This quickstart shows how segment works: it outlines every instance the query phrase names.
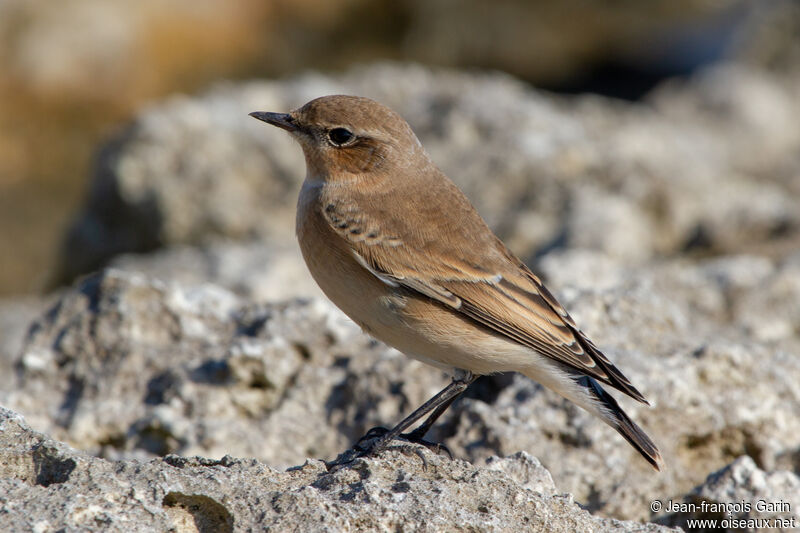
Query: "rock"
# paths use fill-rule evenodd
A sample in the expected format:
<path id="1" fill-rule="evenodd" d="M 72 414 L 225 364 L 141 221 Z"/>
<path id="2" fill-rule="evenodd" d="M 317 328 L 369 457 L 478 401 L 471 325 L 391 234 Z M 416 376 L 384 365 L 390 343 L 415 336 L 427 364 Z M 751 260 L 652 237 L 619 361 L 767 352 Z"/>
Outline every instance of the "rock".
<path id="1" fill-rule="evenodd" d="M 505 473 L 521 486 L 527 489 L 544 494 L 557 494 L 557 490 L 550 474 L 541 464 L 537 458 L 530 455 L 524 451 L 520 451 L 507 458 L 502 459 L 496 456 L 489 457 L 486 461 L 486 467 L 490 470 L 497 470 Z"/>
<path id="2" fill-rule="evenodd" d="M 55 294 L 52 298 L 23 297 L 0 299 L 0 390 L 8 390 L 14 386 L 14 363 L 18 357 L 24 343 L 28 326 L 51 304 Z"/>
<path id="3" fill-rule="evenodd" d="M 769 340 L 759 341 L 744 325 L 755 322 L 769 304 L 747 307 L 743 304 L 760 294 L 776 306 L 770 317 L 791 309 L 778 294 L 788 278 L 798 279 L 792 259 L 777 264 L 765 259 L 746 256 L 712 260 L 693 266 L 679 261 L 635 270 L 583 251 L 550 256 L 542 267 L 556 288 L 568 284 L 560 299 L 582 327 L 654 405 L 651 409 L 622 398 L 623 408 L 649 432 L 662 451 L 668 468 L 657 475 L 607 427 L 565 401 L 542 392 L 541 387 L 518 375 L 488 403 L 477 398 L 457 404 L 449 422 L 436 428 L 435 439 L 445 438 L 455 455 L 476 462 L 491 455 L 506 455 L 522 449 L 534 454 L 551 473 L 558 486 L 569 491 L 588 507 L 618 518 L 650 519 L 649 502 L 669 496 L 677 499 L 702 481 L 697 472 L 713 472 L 741 455 L 749 455 L 765 470 L 796 469 L 796 455 L 800 450 L 800 435 L 793 429 L 800 398 L 795 382 L 800 378 L 800 364 L 795 356 L 800 346 L 794 333 L 800 325 L 796 312 L 781 316 L 788 325 Z M 596 263 L 601 263 L 600 276 L 581 277 Z"/>
<path id="4" fill-rule="evenodd" d="M 175 98 L 144 113 L 124 136 L 105 149 L 94 185 L 93 198 L 73 234 L 74 266 L 85 256 L 95 265 L 123 251 L 168 246 L 156 254 L 116 257 L 114 269 L 84 280 L 38 321 L 16 363 L 18 385 L 0 393 L 0 401 L 25 414 L 36 428 L 97 455 L 115 459 L 146 458 L 166 453 L 253 456 L 275 467 L 289 467 L 309 456 L 332 459 L 373 425 L 393 423 L 445 385 L 446 377 L 368 339 L 327 302 L 293 300 L 292 295 L 317 295 L 297 255 L 292 232 L 293 204 L 304 169 L 300 151 L 287 136 L 247 118 L 252 109 L 288 109 L 324 92 L 356 92 L 383 100 L 409 118 L 435 159 L 465 190 L 498 233 L 523 257 L 538 259 L 547 281 L 581 326 L 655 405 L 653 409 L 621 402 L 661 446 L 669 470 L 657 476 L 611 429 L 522 377 L 503 376 L 481 379 L 434 429 L 433 438 L 446 441 L 458 457 L 475 463 L 525 450 L 536 455 L 560 486 L 592 511 L 623 519 L 650 519 L 650 500 L 682 497 L 712 472 L 747 454 L 765 471 L 796 468 L 800 438 L 792 428 L 800 400 L 797 390 L 800 319 L 800 256 L 793 245 L 800 237 L 800 211 L 796 157 L 800 136 L 791 119 L 798 112 L 792 80 L 737 64 L 701 71 L 692 80 L 663 85 L 643 106 L 587 97 L 567 102 L 500 75 L 470 75 L 388 63 L 355 69 L 335 78 L 311 74 L 280 82 L 222 85 L 197 98 Z M 113 243 L 113 249 L 93 248 L 98 243 Z"/>
<path id="5" fill-rule="evenodd" d="M 193 285 L 208 283 L 220 286 L 239 295 L 258 302 L 273 302 L 303 298 L 324 298 L 323 294 L 311 276 L 303 260 L 297 243 L 271 244 L 261 241 L 240 242 L 227 240 L 211 242 L 201 246 L 178 245 L 155 251 L 149 254 L 125 254 L 112 260 L 110 267 L 134 273 L 139 273 L 165 281 L 176 282 L 182 285 Z"/>
<path id="6" fill-rule="evenodd" d="M 199 97 L 175 97 L 143 112 L 124 134 L 102 149 L 92 182 L 90 198 L 67 238 L 61 268 L 64 280 L 96 267 L 117 254 L 179 244 L 206 245 L 217 238 L 262 239 L 287 247 L 292 239 L 294 204 L 305 169 L 300 150 L 286 134 L 246 116 L 252 110 L 288 110 L 322 94 L 345 92 L 369 96 L 389 105 L 407 118 L 438 165 L 461 186 L 493 228 L 523 258 L 537 257 L 556 249 L 582 248 L 602 251 L 615 258 L 638 262 L 693 252 L 724 254 L 759 248 L 781 257 L 800 242 L 800 167 L 794 155 L 800 147 L 800 136 L 792 118 L 800 115 L 797 79 L 732 63 L 701 71 L 690 80 L 663 84 L 645 103 L 627 103 L 595 97 L 565 99 L 530 88 L 505 74 L 468 74 L 400 64 L 377 64 L 353 69 L 335 78 L 311 73 L 282 81 L 220 85 Z"/>
<path id="7" fill-rule="evenodd" d="M 165 283 L 137 274 L 110 270 L 81 281 L 31 327 L 25 350 L 15 363 L 18 370 L 16 386 L 0 392 L 0 402 L 26 413 L 34 426 L 92 453 L 107 457 L 135 457 L 171 453 L 221 456 L 228 453 L 259 457 L 276 466 L 289 467 L 309 455 L 331 458 L 374 425 L 399 419 L 410 404 L 420 404 L 445 384 L 441 371 L 421 371 L 421 365 L 367 338 L 331 304 L 320 300 L 255 305 L 218 286 Z"/>
<path id="8" fill-rule="evenodd" d="M 418 455 L 387 451 L 377 458 L 359 459 L 349 467 L 329 474 L 321 461 L 309 460 L 282 473 L 256 460 L 185 458 L 172 455 L 151 461 L 109 461 L 86 455 L 29 428 L 21 416 L 0 406 L 0 514 L 8 531 L 130 531 L 133 523 L 140 530 L 207 531 L 243 531 L 257 529 L 319 531 L 356 529 L 362 531 L 410 530 L 421 531 L 462 530 L 505 531 L 522 528 L 531 531 L 607 531 L 646 532 L 673 531 L 661 526 L 594 517 L 577 505 L 568 494 L 538 491 L 522 485 L 504 472 L 532 471 L 529 476 L 546 479 L 547 471 L 524 455 L 493 460 L 494 469 L 478 468 L 463 461 L 451 461 L 421 449 L 425 464 Z"/>
<path id="9" fill-rule="evenodd" d="M 687 510 L 677 512 L 660 520 L 690 530 L 692 520 L 716 520 L 720 527 L 731 530 L 752 532 L 768 530 L 781 531 L 797 531 L 800 526 L 800 477 L 789 471 L 766 472 L 758 468 L 750 457 L 744 456 L 710 475 L 703 484 L 695 488 L 682 503 Z M 725 520 L 729 525 L 723 526 Z"/>
<path id="10" fill-rule="evenodd" d="M 572 498 L 597 515 L 680 524 L 696 515 L 652 516 L 650 501 L 727 501 L 733 498 L 785 499 L 796 514 L 800 437 L 797 433 L 800 327 L 800 158 L 798 82 L 791 53 L 767 69 L 757 60 L 702 69 L 689 79 L 664 83 L 639 104 L 593 97 L 559 98 L 501 74 L 468 74 L 411 65 L 372 64 L 334 76 L 306 74 L 275 82 L 227 83 L 194 97 L 176 97 L 149 108 L 100 152 L 89 199 L 67 238 L 60 269 L 64 280 L 111 261 L 114 267 L 79 281 L 42 314 L 42 301 L 0 304 L 0 403 L 24 414 L 41 435 L 31 431 L 17 416 L 0 410 L 0 513 L 18 529 L 125 529 L 137 522 L 156 528 L 245 529 L 273 521 L 277 529 L 323 527 L 394 529 L 466 524 L 477 529 L 536 528 L 658 530 L 658 526 L 616 522 L 582 513 Z M 318 459 L 279 473 L 309 457 L 332 459 L 372 426 L 396 421 L 445 385 L 445 376 L 371 340 L 317 294 L 292 243 L 293 207 L 304 168 L 300 151 L 287 136 L 245 116 L 254 109 L 284 110 L 331 91 L 360 93 L 383 101 L 407 117 L 436 161 L 463 188 L 498 234 L 523 258 L 536 260 L 554 291 L 588 334 L 653 402 L 653 408 L 620 401 L 661 447 L 669 469 L 656 475 L 614 431 L 526 379 L 514 375 L 483 378 L 448 413 L 430 436 L 445 441 L 459 459 L 451 463 L 422 450 L 422 457 L 391 452 L 328 475 Z M 22 331 L 31 314 L 39 314 L 23 343 Z"/>
<path id="11" fill-rule="evenodd" d="M 169 453 L 249 456 L 281 468 L 301 463 L 307 457 L 332 459 L 373 426 L 394 423 L 446 384 L 443 374 L 372 341 L 325 300 L 291 300 L 281 303 L 252 303 L 245 282 L 236 293 L 216 285 L 180 281 L 186 263 L 153 260 L 153 270 L 162 281 L 123 270 L 110 270 L 89 278 L 71 290 L 34 325 L 17 364 L 18 386 L 0 393 L 0 403 L 26 414 L 33 426 L 82 449 L 113 459 L 145 458 Z M 796 385 L 800 372 L 797 359 L 800 316 L 796 309 L 797 255 L 780 260 L 744 255 L 690 262 L 685 259 L 640 266 L 597 252 L 578 250 L 549 254 L 541 264 L 552 288 L 581 326 L 653 403 L 652 409 L 621 398 L 622 405 L 661 446 L 668 470 L 657 475 L 615 432 L 591 416 L 519 375 L 496 376 L 479 380 L 433 429 L 431 438 L 445 442 L 457 457 L 479 465 L 494 455 L 509 456 L 521 450 L 534 454 L 559 486 L 592 511 L 622 519 L 650 520 L 650 500 L 682 497 L 712 472 L 747 454 L 765 471 L 796 468 L 800 437 L 793 429 L 800 398 Z M 546 492 L 549 482 L 523 470 L 506 472 L 520 483 Z M 208 257 L 204 251 L 184 252 L 190 257 Z M 763 316 L 781 327 L 764 327 Z"/>
<path id="12" fill-rule="evenodd" d="M 796 38 L 800 27 L 800 6 L 792 0 L 778 0 L 770 5 L 767 9 L 755 9 L 747 23 L 742 25 L 739 38 L 730 52 L 739 61 L 768 68 L 777 72 L 786 73 L 796 75 L 800 66 L 800 44 Z"/>

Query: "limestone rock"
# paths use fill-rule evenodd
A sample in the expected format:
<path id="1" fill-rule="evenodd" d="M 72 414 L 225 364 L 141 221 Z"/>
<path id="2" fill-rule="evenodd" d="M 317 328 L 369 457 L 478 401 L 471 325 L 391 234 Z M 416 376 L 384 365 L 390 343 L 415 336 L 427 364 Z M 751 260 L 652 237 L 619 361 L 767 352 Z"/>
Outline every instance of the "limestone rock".
<path id="1" fill-rule="evenodd" d="M 113 259 L 110 266 L 116 269 L 139 273 L 168 282 L 176 282 L 182 285 L 193 285 L 208 283 L 220 286 L 238 295 L 257 302 L 275 302 L 300 298 L 326 298 L 312 278 L 303 260 L 297 243 L 271 244 L 259 240 L 245 242 L 222 240 L 207 243 L 201 246 L 175 245 L 146 254 L 126 254 Z"/>
<path id="2" fill-rule="evenodd" d="M 253 304 L 214 284 L 188 285 L 161 282 L 138 274 L 112 270 L 87 278 L 64 296 L 31 328 L 25 349 L 16 362 L 16 386 L 0 392 L 0 402 L 26 414 L 33 425 L 80 448 L 106 457 L 163 455 L 167 453 L 256 456 L 275 466 L 289 467 L 307 456 L 332 458 L 375 424 L 399 419 L 409 404 L 421 403 L 445 384 L 441 371 L 433 371 L 367 338 L 331 304 L 321 300 L 266 304 Z"/>
<path id="3" fill-rule="evenodd" d="M 753 532 L 766 530 L 783 531 L 797 531 L 800 526 L 800 478 L 795 473 L 787 471 L 766 472 L 758 468 L 750 457 L 743 456 L 720 470 L 711 474 L 703 484 L 695 488 L 687 497 L 683 503 L 688 510 L 676 512 L 663 521 L 688 529 L 689 519 L 702 520 L 716 520 L 721 528 L 726 519 L 730 524 L 724 529 Z"/>
<path id="4" fill-rule="evenodd" d="M 747 256 L 714 260 L 692 266 L 685 263 L 669 263 L 637 270 L 584 251 L 551 256 L 542 266 L 557 287 L 568 284 L 559 297 L 581 327 L 654 405 L 650 408 L 622 398 L 621 406 L 649 432 L 661 449 L 668 468 L 657 476 L 615 432 L 575 406 L 542 391 L 541 387 L 518 375 L 488 403 L 477 397 L 456 405 L 450 422 L 437 428 L 436 438 L 447 438 L 455 454 L 475 462 L 491 455 L 506 455 L 522 449 L 534 454 L 551 473 L 558 486 L 573 493 L 578 500 L 611 516 L 641 519 L 650 517 L 649 502 L 667 496 L 678 498 L 703 481 L 698 473 L 718 470 L 741 455 L 750 455 L 763 470 L 796 469 L 800 435 L 794 430 L 800 399 L 796 383 L 800 376 L 800 364 L 795 356 L 800 346 L 794 333 L 800 322 L 794 306 L 781 303 L 793 296 L 777 289 L 786 286 L 786 278 L 795 279 L 793 258 L 779 263 Z M 758 321 L 767 308 L 787 324 L 768 340 L 756 339 L 745 325 Z M 594 276 L 581 277 L 597 262 L 604 267 Z M 760 307 L 742 305 L 753 298 L 765 298 Z"/>
<path id="5" fill-rule="evenodd" d="M 372 426 L 393 424 L 447 383 L 443 374 L 370 340 L 330 304 L 318 299 L 253 304 L 245 286 L 236 292 L 208 283 L 198 285 L 170 275 L 170 261 L 153 262 L 163 281 L 122 270 L 111 270 L 84 280 L 36 323 L 17 362 L 17 387 L 0 392 L 0 402 L 25 414 L 32 425 L 74 445 L 107 458 L 140 458 L 171 453 L 217 457 L 227 454 L 255 457 L 277 468 L 298 464 L 308 457 L 332 459 Z M 444 441 L 458 457 L 479 465 L 493 455 L 508 456 L 522 450 L 537 456 L 557 485 L 593 511 L 620 519 L 651 519 L 648 503 L 655 499 L 679 499 L 712 473 L 742 455 L 750 455 L 765 472 L 795 468 L 800 438 L 793 429 L 800 400 L 796 385 L 800 375 L 795 332 L 799 326 L 796 255 L 779 261 L 757 256 L 735 256 L 698 262 L 674 261 L 640 268 L 601 253 L 577 250 L 548 256 L 541 266 L 552 288 L 584 330 L 653 403 L 652 409 L 621 398 L 622 405 L 653 437 L 663 451 L 668 470 L 657 475 L 611 428 L 521 376 L 503 375 L 480 379 L 435 427 L 430 438 Z M 548 482 L 522 473 L 509 474 L 520 483 L 545 488 Z"/>
<path id="6" fill-rule="evenodd" d="M 0 299 L 0 390 L 8 390 L 15 385 L 14 380 L 14 363 L 23 347 L 28 327 L 48 306 L 49 298 L 32 297 Z M 55 294 L 51 298 L 56 298 Z"/>
<path id="7" fill-rule="evenodd" d="M 759 247 L 783 254 L 800 240 L 800 168 L 794 155 L 800 147 L 800 137 L 794 118 L 800 115 L 795 78 L 733 63 L 703 70 L 690 80 L 663 84 L 645 103 L 627 103 L 595 97 L 559 98 L 500 74 L 470 74 L 399 64 L 372 64 L 333 77 L 312 73 L 281 81 L 221 85 L 197 97 L 175 97 L 144 111 L 128 129 L 100 152 L 88 202 L 68 236 L 61 268 L 66 279 L 94 268 L 118 254 L 177 244 L 205 244 L 220 237 L 240 240 L 257 238 L 287 245 L 292 239 L 294 205 L 305 170 L 300 149 L 285 133 L 246 116 L 252 110 L 289 110 L 325 93 L 349 93 L 372 97 L 395 109 L 410 122 L 435 161 L 463 190 L 498 234 L 524 259 L 556 249 L 579 248 L 598 250 L 627 261 L 643 262 L 658 256 L 695 252 L 730 253 Z"/>
<path id="8" fill-rule="evenodd" d="M 568 494 L 556 494 L 551 484 L 546 493 L 521 485 L 504 471 L 534 470 L 528 474 L 535 478 L 547 478 L 547 471 L 524 455 L 494 460 L 494 469 L 478 468 L 463 461 L 450 461 L 421 449 L 425 464 L 418 455 L 387 451 L 377 458 L 359 459 L 349 467 L 329 474 L 323 462 L 311 459 L 282 473 L 255 460 L 186 458 L 172 455 L 149 461 L 109 461 L 89 456 L 31 430 L 21 416 L 0 406 L 0 515 L 5 529 L 16 531 L 214 531 L 227 532 L 260 529 L 279 531 L 375 531 L 398 530 L 431 531 L 500 531 L 517 530 L 558 532 L 589 531 L 649 532 L 672 531 L 660 526 L 595 517 L 579 507 Z"/>

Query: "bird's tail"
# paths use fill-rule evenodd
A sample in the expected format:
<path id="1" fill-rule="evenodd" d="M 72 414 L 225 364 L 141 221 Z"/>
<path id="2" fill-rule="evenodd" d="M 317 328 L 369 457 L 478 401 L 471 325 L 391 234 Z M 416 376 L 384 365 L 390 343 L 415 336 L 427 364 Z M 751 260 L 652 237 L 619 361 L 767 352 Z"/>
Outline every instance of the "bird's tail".
<path id="1" fill-rule="evenodd" d="M 663 460 L 657 447 L 645 432 L 624 412 L 615 399 L 602 388 L 598 382 L 586 375 L 577 379 L 576 383 L 595 401 L 597 409 L 587 408 L 622 435 L 658 472 L 663 468 Z"/>
<path id="2" fill-rule="evenodd" d="M 578 375 L 560 365 L 540 365 L 523 370 L 523 373 L 532 379 L 546 386 L 599 418 L 619 432 L 655 469 L 660 471 L 663 466 L 663 461 L 657 447 L 644 431 L 625 413 L 614 398 L 604 390 L 596 380 L 586 375 Z"/>

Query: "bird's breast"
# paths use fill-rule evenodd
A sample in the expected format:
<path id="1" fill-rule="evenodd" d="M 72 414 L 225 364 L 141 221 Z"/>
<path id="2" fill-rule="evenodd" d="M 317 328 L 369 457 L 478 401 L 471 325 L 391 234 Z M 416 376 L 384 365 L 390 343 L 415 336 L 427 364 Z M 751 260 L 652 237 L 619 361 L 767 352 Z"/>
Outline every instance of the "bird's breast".
<path id="1" fill-rule="evenodd" d="M 303 257 L 312 276 L 328 298 L 365 330 L 379 337 L 381 331 L 402 326 L 402 313 L 405 303 L 404 297 L 374 276 L 358 263 L 349 245 L 343 237 L 334 231 L 324 213 L 325 206 L 330 202 L 323 185 L 307 180 L 302 189 L 298 200 L 296 224 L 296 233 Z"/>

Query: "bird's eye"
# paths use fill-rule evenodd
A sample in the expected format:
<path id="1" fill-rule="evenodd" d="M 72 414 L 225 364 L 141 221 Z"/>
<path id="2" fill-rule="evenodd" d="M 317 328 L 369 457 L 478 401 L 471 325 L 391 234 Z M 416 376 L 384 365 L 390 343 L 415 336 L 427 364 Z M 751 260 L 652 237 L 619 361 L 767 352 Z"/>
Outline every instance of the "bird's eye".
<path id="1" fill-rule="evenodd" d="M 348 143 L 354 139 L 354 134 L 350 131 L 344 128 L 332 128 L 328 133 L 328 137 L 331 143 L 336 146 L 342 146 Z"/>

